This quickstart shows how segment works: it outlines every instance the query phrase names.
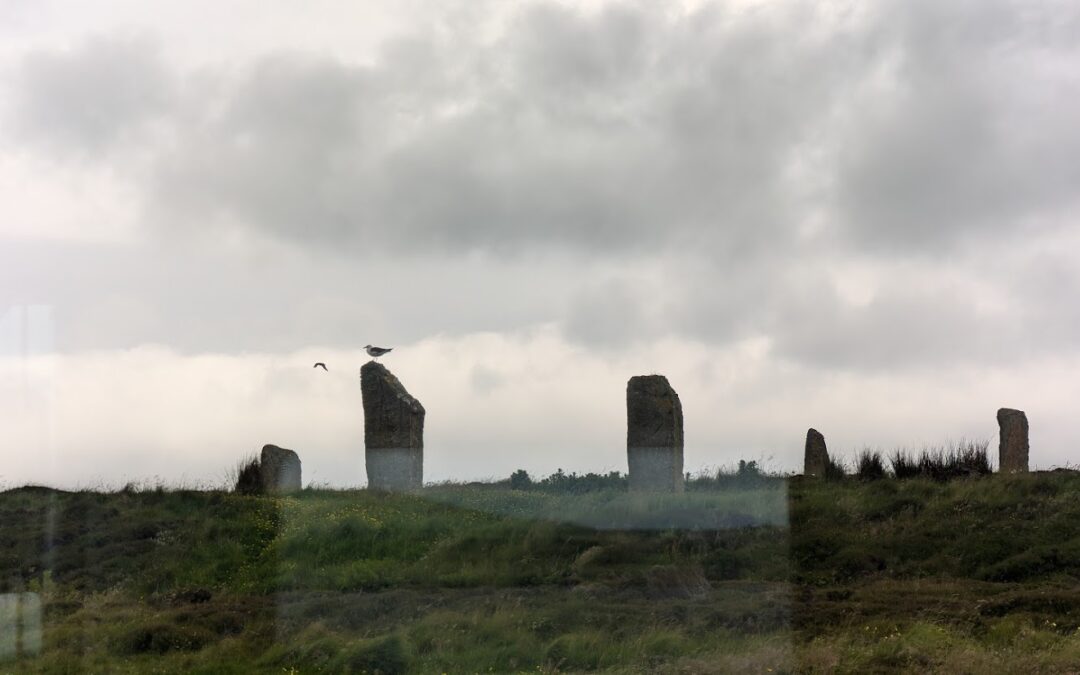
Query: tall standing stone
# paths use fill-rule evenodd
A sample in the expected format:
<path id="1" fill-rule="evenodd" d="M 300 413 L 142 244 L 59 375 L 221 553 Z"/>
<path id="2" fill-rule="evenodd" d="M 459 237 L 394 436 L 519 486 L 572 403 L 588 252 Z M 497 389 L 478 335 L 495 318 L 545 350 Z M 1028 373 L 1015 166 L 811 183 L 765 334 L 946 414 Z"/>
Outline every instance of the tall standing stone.
<path id="1" fill-rule="evenodd" d="M 369 487 L 375 489 L 401 491 L 419 489 L 423 480 L 423 430 L 425 411 L 420 402 L 410 395 L 398 379 L 382 365 L 371 360 L 361 368 L 361 383 L 365 421 L 366 467 Z"/>
<path id="2" fill-rule="evenodd" d="M 826 443 L 823 435 L 815 429 L 811 428 L 807 430 L 804 453 L 804 476 L 825 477 L 829 461 Z"/>
<path id="3" fill-rule="evenodd" d="M 997 411 L 997 419 L 999 426 L 999 471 L 1003 473 L 1028 472 L 1029 468 L 1029 450 L 1028 421 L 1024 412 L 1019 410 L 1003 408 Z"/>
<path id="4" fill-rule="evenodd" d="M 630 377 L 627 387 L 627 447 L 630 489 L 681 492 L 684 488 L 683 466 L 684 462 L 683 416 L 680 399 L 665 377 L 660 375 Z"/>
<path id="5" fill-rule="evenodd" d="M 263 446 L 261 452 L 259 466 L 259 473 L 263 491 L 267 493 L 296 491 L 301 489 L 301 463 L 296 452 L 270 444 Z"/>

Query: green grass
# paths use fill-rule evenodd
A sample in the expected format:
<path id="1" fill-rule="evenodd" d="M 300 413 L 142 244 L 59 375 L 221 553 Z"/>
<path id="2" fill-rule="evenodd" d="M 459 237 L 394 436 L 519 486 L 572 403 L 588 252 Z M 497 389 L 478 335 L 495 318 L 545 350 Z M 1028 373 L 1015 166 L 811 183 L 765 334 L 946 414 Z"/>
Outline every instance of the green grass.
<path id="1" fill-rule="evenodd" d="M 814 488 L 792 489 L 792 551 L 799 582 L 828 583 L 872 575 L 900 578 L 945 577 L 1010 581 L 1068 579 L 1080 577 L 1080 526 L 1080 476 L 1031 474 L 1027 475 L 1002 475 L 941 483 L 928 480 L 849 482 Z"/>
<path id="2" fill-rule="evenodd" d="M 109 494 L 25 488 L 0 493 L 0 593 L 36 593 L 43 601 L 43 646 L 35 657 L 0 653 L 0 672 L 583 672 L 834 672 L 984 672 L 1020 666 L 1034 672 L 1065 672 L 1080 656 L 1080 475 L 1062 473 L 988 476 L 942 482 L 928 479 L 822 481 L 767 478 L 700 485 L 682 495 L 633 494 L 617 487 L 570 494 L 497 485 L 431 487 L 416 495 L 390 495 L 358 490 L 305 490 L 292 496 L 245 496 L 221 492 L 130 490 Z"/>

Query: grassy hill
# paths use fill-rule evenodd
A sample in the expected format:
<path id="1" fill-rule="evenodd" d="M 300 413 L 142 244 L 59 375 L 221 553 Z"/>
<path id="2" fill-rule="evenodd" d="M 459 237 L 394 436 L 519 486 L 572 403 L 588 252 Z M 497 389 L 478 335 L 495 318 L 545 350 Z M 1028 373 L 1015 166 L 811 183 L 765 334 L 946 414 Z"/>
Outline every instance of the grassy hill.
<path id="1" fill-rule="evenodd" d="M 30 487 L 0 493 L 0 608 L 0 671 L 9 672 L 613 672 L 1004 672 L 1075 672 L 1080 656 L 1080 476 L 1066 472 L 935 481 L 925 479 L 828 482 L 774 478 L 695 485 L 684 495 L 633 494 L 618 486 L 571 493 L 535 486 L 516 491 L 505 484 L 433 487 L 411 496 L 358 491 L 306 490 L 291 496 L 244 496 L 219 492 L 152 490 L 71 493 Z"/>

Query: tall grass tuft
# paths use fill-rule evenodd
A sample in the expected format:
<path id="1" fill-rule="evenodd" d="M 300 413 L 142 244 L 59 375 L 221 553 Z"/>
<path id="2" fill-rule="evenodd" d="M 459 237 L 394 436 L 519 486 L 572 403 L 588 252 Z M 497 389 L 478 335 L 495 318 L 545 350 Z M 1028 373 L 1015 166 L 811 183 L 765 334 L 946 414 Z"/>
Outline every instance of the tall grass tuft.
<path id="1" fill-rule="evenodd" d="M 244 495 L 257 495 L 263 493 L 263 487 L 260 472 L 260 460 L 254 456 L 248 456 L 239 461 L 235 469 L 236 473 L 235 492 Z"/>
<path id="2" fill-rule="evenodd" d="M 919 476 L 919 462 L 914 458 L 904 449 L 895 449 L 889 457 L 889 460 L 894 477 L 898 479 L 909 479 Z"/>
<path id="3" fill-rule="evenodd" d="M 841 460 L 837 459 L 833 457 L 829 457 L 825 469 L 825 473 L 824 477 L 826 481 L 839 481 L 844 479 L 847 475 L 847 471 L 845 463 Z"/>
<path id="4" fill-rule="evenodd" d="M 899 479 L 919 477 L 940 481 L 945 481 L 957 478 L 986 475 L 992 472 L 988 451 L 989 441 L 963 441 L 945 446 L 924 448 L 916 458 L 904 450 L 895 450 L 889 458 L 894 476 Z"/>
<path id="5" fill-rule="evenodd" d="M 988 440 L 972 441 L 962 439 L 953 452 L 957 466 L 969 475 L 988 475 L 992 473 L 988 450 L 989 444 Z"/>
<path id="6" fill-rule="evenodd" d="M 864 480 L 878 480 L 886 477 L 886 471 L 884 461 L 880 452 L 871 450 L 867 448 L 858 453 L 856 474 L 859 479 Z"/>

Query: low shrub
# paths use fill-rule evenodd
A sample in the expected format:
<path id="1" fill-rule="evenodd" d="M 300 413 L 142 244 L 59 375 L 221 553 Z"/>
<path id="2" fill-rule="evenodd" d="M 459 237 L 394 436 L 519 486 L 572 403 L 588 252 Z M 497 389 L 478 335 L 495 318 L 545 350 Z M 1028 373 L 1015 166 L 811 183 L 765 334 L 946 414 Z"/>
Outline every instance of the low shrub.
<path id="1" fill-rule="evenodd" d="M 969 475 L 988 475 L 992 473 L 988 450 L 989 442 L 985 440 L 981 441 L 961 441 L 952 454 L 955 463 L 958 469 Z"/>
<path id="2" fill-rule="evenodd" d="M 263 493 L 263 488 L 260 471 L 260 462 L 258 458 L 254 456 L 250 456 L 240 460 L 237 465 L 236 470 L 236 474 L 235 491 L 240 494 L 247 495 L 257 495 Z"/>
<path id="3" fill-rule="evenodd" d="M 826 481 L 838 481 L 844 479 L 847 474 L 846 467 L 843 461 L 829 456 L 825 469 L 825 473 L 824 477 Z"/>
<path id="4" fill-rule="evenodd" d="M 528 472 L 522 469 L 519 469 L 510 476 L 509 483 L 511 489 L 518 490 L 524 490 L 529 488 L 533 485 L 533 481 Z"/>
<path id="5" fill-rule="evenodd" d="M 606 474 L 588 473 L 580 475 L 575 472 L 567 474 L 560 468 L 553 474 L 543 479 L 532 483 L 531 486 L 544 492 L 560 494 L 577 494 L 614 489 L 626 489 L 628 485 L 628 477 L 617 471 L 612 471 Z"/>
<path id="6" fill-rule="evenodd" d="M 880 452 L 865 449 L 860 452 L 857 461 L 856 475 L 860 480 L 878 480 L 886 477 L 886 472 L 884 462 Z"/>
<path id="7" fill-rule="evenodd" d="M 738 466 L 736 473 L 736 477 L 743 482 L 758 482 L 765 477 L 758 465 L 757 461 L 747 461 L 739 459 Z"/>
<path id="8" fill-rule="evenodd" d="M 919 465 L 918 461 L 909 455 L 906 450 L 897 449 L 890 455 L 889 460 L 894 477 L 898 479 L 909 479 L 919 476 Z"/>

